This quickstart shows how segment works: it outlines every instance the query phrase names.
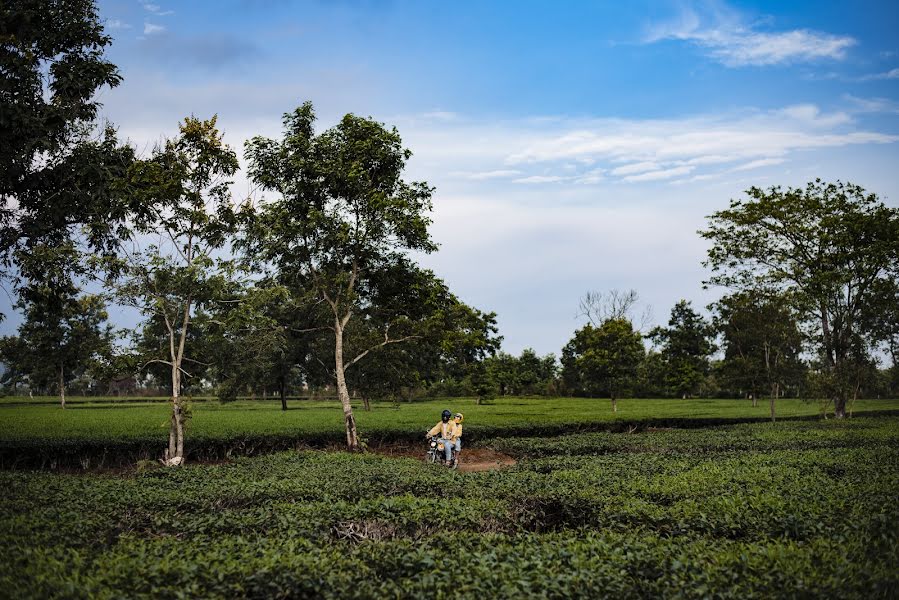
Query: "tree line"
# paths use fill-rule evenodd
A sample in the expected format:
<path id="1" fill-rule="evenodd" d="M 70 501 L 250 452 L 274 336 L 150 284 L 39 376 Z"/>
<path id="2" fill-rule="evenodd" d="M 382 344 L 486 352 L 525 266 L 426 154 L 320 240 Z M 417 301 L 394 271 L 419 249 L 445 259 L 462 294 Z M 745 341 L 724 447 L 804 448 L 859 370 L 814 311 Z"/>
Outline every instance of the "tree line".
<path id="1" fill-rule="evenodd" d="M 253 137 L 242 150 L 258 198 L 234 198 L 229 183 L 240 167 L 237 153 L 224 142 L 216 118 L 185 117 L 176 135 L 142 156 L 98 118 L 97 91 L 121 83 L 119 70 L 103 56 L 110 43 L 92 0 L 17 0 L 0 9 L 0 54 L 3 143 L 0 147 L 0 255 L 4 277 L 24 318 L 17 335 L 0 340 L 4 385 L 58 393 L 64 407 L 66 387 L 78 382 L 95 391 L 138 384 L 166 389 L 172 408 L 167 463 L 182 463 L 187 394 L 211 392 L 226 400 L 249 394 L 278 394 L 285 409 L 288 396 L 300 390 L 331 390 L 342 405 L 348 448 L 360 447 L 351 399 L 400 398 L 422 393 L 469 394 L 482 399 L 509 394 L 609 396 L 613 407 L 622 395 L 689 396 L 725 393 L 775 398 L 809 389 L 832 401 L 838 417 L 858 394 L 896 390 L 895 365 L 889 375 L 876 370 L 875 356 L 897 351 L 899 216 L 872 194 L 853 184 L 813 182 L 803 189 L 750 189 L 745 198 L 710 216 L 702 236 L 710 240 L 708 285 L 725 286 L 731 291 L 713 307 L 714 320 L 708 322 L 685 301 L 674 306 L 668 326 L 643 332 L 631 316 L 636 293 L 587 294 L 580 304 L 588 321 L 562 350 L 561 361 L 527 350 L 516 358 L 501 352 L 495 314 L 466 305 L 434 273 L 416 264 L 413 255 L 437 250 L 429 232 L 432 186 L 402 178 L 410 153 L 395 128 L 350 113 L 329 129 L 317 131 L 314 107 L 308 102 L 285 114 L 280 138 Z M 144 318 L 136 331 L 115 330 L 108 322 L 109 303 L 134 307 Z M 724 358 L 712 362 L 718 337 Z"/>

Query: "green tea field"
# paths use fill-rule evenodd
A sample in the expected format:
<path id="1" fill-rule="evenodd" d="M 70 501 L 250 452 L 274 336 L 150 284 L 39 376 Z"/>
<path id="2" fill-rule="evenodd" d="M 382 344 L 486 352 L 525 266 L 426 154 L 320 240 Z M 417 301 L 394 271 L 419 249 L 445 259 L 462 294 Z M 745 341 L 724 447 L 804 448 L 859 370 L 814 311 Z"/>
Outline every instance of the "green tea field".
<path id="1" fill-rule="evenodd" d="M 126 451 L 164 441 L 165 404 L 84 404 L 63 410 L 48 406 L 4 406 L 1 437 L 6 457 L 40 447 L 48 461 L 44 469 L 11 465 L 0 473 L 0 551 L 0 591 L 13 598 L 505 597 L 724 598 L 818 597 L 889 598 L 899 595 L 899 408 L 895 402 L 859 402 L 851 420 L 819 419 L 816 404 L 783 402 L 778 423 L 765 422 L 766 407 L 735 401 L 622 401 L 616 415 L 601 401 L 506 399 L 483 407 L 457 401 L 375 406 L 371 413 L 359 412 L 360 431 L 374 443 L 360 456 L 332 450 L 341 433 L 340 412 L 332 404 L 299 404 L 284 414 L 273 404 L 195 404 L 189 437 L 198 448 L 229 447 L 232 456 L 171 469 L 121 461 L 114 470 L 55 458 L 67 468 L 49 470 L 52 452 Z M 505 468 L 456 473 L 415 457 L 416 441 L 444 404 L 465 412 L 474 454 L 485 449 L 510 458 Z M 292 450 L 263 453 L 265 436 L 296 442 Z M 386 456 L 385 451 L 395 444 L 414 449 L 409 456 Z M 239 456 L 256 439 L 255 456 Z"/>

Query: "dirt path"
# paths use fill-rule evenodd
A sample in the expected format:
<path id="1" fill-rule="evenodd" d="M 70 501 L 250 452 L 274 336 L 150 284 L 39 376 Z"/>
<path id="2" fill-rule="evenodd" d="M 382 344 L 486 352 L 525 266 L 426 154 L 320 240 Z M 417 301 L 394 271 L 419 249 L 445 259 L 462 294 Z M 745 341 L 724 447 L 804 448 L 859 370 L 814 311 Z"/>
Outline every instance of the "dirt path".
<path id="1" fill-rule="evenodd" d="M 499 469 L 514 465 L 517 461 L 511 456 L 486 448 L 464 448 L 460 456 L 459 472 L 475 472 Z M 388 456 L 416 458 L 423 461 L 425 452 L 424 447 L 401 445 L 385 445 L 374 448 L 369 448 L 370 452 Z"/>

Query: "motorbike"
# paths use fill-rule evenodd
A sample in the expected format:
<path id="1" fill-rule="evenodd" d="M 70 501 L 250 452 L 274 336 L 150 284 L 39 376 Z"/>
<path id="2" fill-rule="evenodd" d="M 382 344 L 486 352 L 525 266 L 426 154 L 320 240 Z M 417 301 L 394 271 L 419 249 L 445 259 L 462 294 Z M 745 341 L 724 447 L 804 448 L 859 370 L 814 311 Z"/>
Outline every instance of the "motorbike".
<path id="1" fill-rule="evenodd" d="M 445 446 L 438 436 L 428 436 L 428 447 L 426 455 L 426 461 L 430 464 L 440 464 L 445 466 L 449 466 L 453 468 L 458 468 L 458 465 L 457 461 L 450 461 L 453 463 L 448 465 L 445 456 Z"/>

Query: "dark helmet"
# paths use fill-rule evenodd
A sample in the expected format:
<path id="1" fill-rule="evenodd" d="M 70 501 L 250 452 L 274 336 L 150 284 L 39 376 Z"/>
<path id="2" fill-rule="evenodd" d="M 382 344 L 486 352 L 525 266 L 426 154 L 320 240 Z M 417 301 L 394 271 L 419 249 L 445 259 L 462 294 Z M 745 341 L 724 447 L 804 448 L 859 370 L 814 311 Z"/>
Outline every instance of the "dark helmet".
<path id="1" fill-rule="evenodd" d="M 452 415 L 451 411 L 447 410 L 449 409 L 444 409 L 442 412 L 441 417 L 443 422 L 448 422 Z"/>

